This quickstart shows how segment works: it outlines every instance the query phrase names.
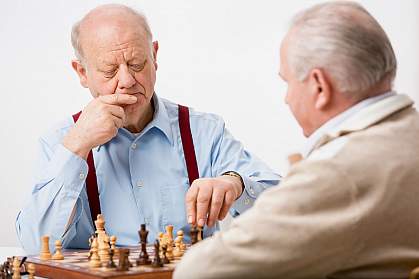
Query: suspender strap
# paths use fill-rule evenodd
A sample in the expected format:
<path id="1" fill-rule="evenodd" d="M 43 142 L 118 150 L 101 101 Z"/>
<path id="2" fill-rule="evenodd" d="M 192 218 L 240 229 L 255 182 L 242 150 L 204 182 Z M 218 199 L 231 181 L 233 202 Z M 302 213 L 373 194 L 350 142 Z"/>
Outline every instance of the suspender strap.
<path id="1" fill-rule="evenodd" d="M 193 140 L 190 127 L 189 108 L 178 104 L 179 125 L 184 154 L 189 180 L 190 186 L 195 179 L 199 178 L 199 174 L 198 167 L 194 147 Z"/>
<path id="2" fill-rule="evenodd" d="M 93 155 L 92 151 L 90 151 L 87 158 L 88 170 L 88 172 L 86 180 L 86 187 L 91 216 L 93 222 L 97 219 L 97 215 L 101 213 L 99 195 L 95 167 L 94 162 Z M 74 115 L 73 114 L 73 119 L 75 123 L 76 123 L 78 119 L 81 114 L 81 111 Z"/>
<path id="3" fill-rule="evenodd" d="M 190 184 L 190 186 L 195 179 L 199 178 L 199 173 L 198 169 L 190 126 L 189 115 L 189 108 L 178 104 L 179 120 L 179 125 L 184 154 Z M 97 219 L 97 215 L 101 213 L 99 196 L 96 173 L 92 151 L 90 151 L 87 158 L 88 169 L 89 167 L 88 174 L 86 180 L 86 187 L 92 220 L 93 222 Z M 75 124 L 81 114 L 81 111 L 72 116 Z"/>

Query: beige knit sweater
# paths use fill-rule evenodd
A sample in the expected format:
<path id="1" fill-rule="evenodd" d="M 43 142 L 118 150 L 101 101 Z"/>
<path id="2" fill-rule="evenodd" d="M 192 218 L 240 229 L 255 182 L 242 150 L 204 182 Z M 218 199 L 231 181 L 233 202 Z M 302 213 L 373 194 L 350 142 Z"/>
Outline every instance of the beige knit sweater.
<path id="1" fill-rule="evenodd" d="M 321 139 L 306 159 L 294 165 L 279 187 L 273 187 L 262 194 L 251 209 L 233 221 L 230 229 L 200 243 L 188 251 L 176 269 L 174 279 L 199 278 L 407 278 L 410 271 L 419 264 L 419 117 L 409 98 L 403 95 L 395 95 L 368 106 L 343 123 L 334 131 Z"/>

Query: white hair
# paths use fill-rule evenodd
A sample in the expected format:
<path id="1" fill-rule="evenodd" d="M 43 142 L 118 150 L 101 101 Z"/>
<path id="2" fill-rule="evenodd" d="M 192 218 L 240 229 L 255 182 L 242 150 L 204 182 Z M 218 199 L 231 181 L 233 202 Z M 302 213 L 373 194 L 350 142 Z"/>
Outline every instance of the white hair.
<path id="1" fill-rule="evenodd" d="M 125 12 L 132 15 L 137 18 L 140 24 L 139 27 L 142 28 L 146 33 L 148 39 L 151 47 L 152 43 L 152 33 L 148 23 L 147 18 L 143 14 L 139 12 L 134 9 L 124 5 L 116 4 L 107 4 L 98 7 L 92 10 L 81 19 L 72 26 L 71 35 L 71 41 L 74 51 L 75 55 L 78 60 L 83 61 L 84 56 L 83 49 L 81 44 L 80 35 L 80 27 L 84 20 L 85 20 L 95 11 L 101 10 L 105 10 L 108 12 Z"/>
<path id="2" fill-rule="evenodd" d="M 312 69 L 317 68 L 323 69 L 330 77 L 334 85 L 341 92 L 363 92 L 385 80 L 393 82 L 397 68 L 397 61 L 391 44 L 385 32 L 376 20 L 359 4 L 346 1 L 337 1 L 316 5 L 296 15 L 292 22 L 290 30 L 290 40 L 287 59 L 292 72 L 301 81 L 305 80 Z"/>

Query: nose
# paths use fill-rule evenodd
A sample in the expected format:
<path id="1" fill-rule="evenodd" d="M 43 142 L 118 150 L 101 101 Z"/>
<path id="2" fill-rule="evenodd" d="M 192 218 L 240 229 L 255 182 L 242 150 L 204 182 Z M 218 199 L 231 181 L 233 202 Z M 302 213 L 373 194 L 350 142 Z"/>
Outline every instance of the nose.
<path id="1" fill-rule="evenodd" d="M 126 89 L 130 88 L 135 85 L 136 81 L 135 78 L 132 73 L 131 74 L 127 66 L 128 65 L 121 65 L 119 70 L 118 73 L 118 89 Z"/>

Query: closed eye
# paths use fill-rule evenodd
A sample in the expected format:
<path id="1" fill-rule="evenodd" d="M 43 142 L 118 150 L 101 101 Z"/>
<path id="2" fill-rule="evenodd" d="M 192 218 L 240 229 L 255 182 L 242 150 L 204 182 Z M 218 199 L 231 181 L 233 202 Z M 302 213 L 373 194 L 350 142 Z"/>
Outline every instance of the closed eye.
<path id="1" fill-rule="evenodd" d="M 105 77 L 107 78 L 111 78 L 116 74 L 117 70 L 118 69 L 111 69 L 113 70 L 102 71 Z"/>
<path id="2" fill-rule="evenodd" d="M 146 64 L 147 60 L 144 60 L 144 62 L 140 64 L 129 64 L 129 66 L 133 71 L 138 72 L 142 71 L 144 68 Z"/>

